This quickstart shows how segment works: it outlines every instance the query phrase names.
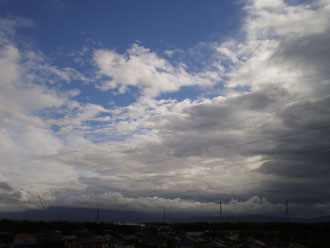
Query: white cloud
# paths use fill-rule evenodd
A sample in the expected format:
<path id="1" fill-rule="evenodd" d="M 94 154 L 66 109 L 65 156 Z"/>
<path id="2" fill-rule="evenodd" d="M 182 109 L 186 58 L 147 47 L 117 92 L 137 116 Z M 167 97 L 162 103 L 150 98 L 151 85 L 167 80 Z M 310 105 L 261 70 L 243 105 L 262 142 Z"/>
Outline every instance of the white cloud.
<path id="1" fill-rule="evenodd" d="M 31 50 L 26 46 L 19 50 L 15 44 L 15 31 L 16 27 L 31 22 L 17 18 L 0 19 L 0 124 L 0 147 L 1 151 L 0 156 L 0 174 L 6 178 L 10 184 L 25 184 L 26 182 L 37 181 L 41 178 L 54 177 L 60 177 L 64 174 L 69 175 L 76 175 L 73 169 L 68 165 L 49 162 L 46 165 L 39 157 L 58 152 L 65 147 L 65 140 L 58 136 L 52 131 L 51 126 L 54 122 L 55 116 L 61 111 L 70 109 L 73 102 L 71 98 L 80 92 L 76 90 L 72 90 L 67 92 L 62 92 L 57 87 L 63 79 L 66 81 L 73 77 L 61 73 L 78 74 L 67 67 L 62 70 L 48 64 L 47 60 L 40 52 Z M 47 185 L 35 185 L 40 192 L 46 189 Z M 95 114 L 84 115 L 87 119 L 94 116 Z M 80 116 L 80 121 L 83 121 L 84 116 Z M 81 112 L 83 107 L 79 105 Z"/>
<path id="2" fill-rule="evenodd" d="M 126 130 L 134 130 L 145 127 L 152 129 L 147 133 L 137 134 L 119 144 L 114 141 L 109 147 L 107 155 L 100 155 L 97 148 L 88 148 L 88 164 L 85 158 L 81 158 L 75 165 L 83 164 L 88 168 L 110 169 L 117 176 L 111 177 L 128 182 L 126 186 L 112 185 L 111 189 L 117 192 L 125 192 L 136 195 L 146 194 L 165 195 L 169 192 L 175 195 L 180 191 L 198 190 L 278 178 L 275 174 L 257 173 L 257 169 L 264 165 L 260 162 L 252 163 L 253 158 L 266 158 L 273 154 L 278 154 L 285 147 L 287 152 L 294 152 L 297 147 L 309 149 L 316 145 L 304 137 L 297 137 L 290 148 L 290 141 L 270 142 L 248 146 L 235 150 L 217 151 L 219 147 L 242 143 L 274 136 L 311 126 L 302 120 L 298 126 L 287 123 L 279 113 L 292 113 L 290 106 L 293 102 L 299 102 L 308 99 L 321 99 L 329 94 L 329 78 L 327 74 L 321 74 L 319 59 L 324 60 L 323 64 L 329 63 L 327 57 L 314 56 L 311 68 L 306 63 L 311 56 L 300 56 L 301 60 L 295 60 L 294 56 L 287 57 L 284 53 L 291 43 L 295 44 L 305 37 L 307 42 L 315 42 L 328 34 L 328 21 L 329 13 L 323 8 L 300 5 L 290 6 L 281 1 L 251 1 L 246 9 L 248 14 L 243 30 L 246 35 L 243 41 L 230 40 L 216 48 L 219 56 L 219 68 L 224 72 L 221 62 L 230 61 L 229 72 L 224 76 L 230 76 L 223 91 L 224 96 L 211 99 L 204 98 L 197 101 L 186 100 L 181 102 L 159 100 L 139 101 L 127 107 L 118 108 L 113 111 L 114 118 L 121 121 L 113 128 L 122 134 Z M 142 90 L 142 94 L 154 97 L 163 92 L 179 89 L 182 85 L 165 88 L 154 84 L 161 82 L 158 77 L 164 72 L 175 75 L 172 66 L 145 48 L 136 45 L 127 54 L 121 55 L 113 51 L 96 51 L 95 59 L 100 67 L 100 73 L 112 79 L 104 85 L 108 89 L 121 88 L 124 92 L 127 86 L 137 86 Z M 246 186 L 245 192 L 236 192 L 234 197 L 252 196 L 264 188 L 260 185 Z M 196 200 L 219 197 L 219 192 L 213 191 L 200 194 L 189 194 L 184 197 Z M 267 193 L 272 200 L 279 201 L 281 191 L 274 186 L 275 193 Z M 232 189 L 222 191 L 222 197 L 229 200 Z M 248 91 L 235 88 L 238 86 L 248 86 Z M 215 122 L 205 128 L 192 128 Z M 318 118 L 313 121 L 315 126 L 321 125 Z M 140 179 L 148 181 L 140 184 L 134 182 Z M 123 176 L 128 172 L 132 173 L 132 178 Z M 154 177 L 145 178 L 146 174 L 153 173 Z M 148 94 L 145 89 L 153 90 L 153 94 Z M 319 107 L 310 105 L 314 112 Z M 69 155 L 65 161 L 72 163 Z M 205 160 L 215 161 L 205 165 Z M 321 51 L 328 50 L 322 45 Z M 157 67 L 164 69 L 158 73 Z M 277 209 L 269 208 L 271 213 Z M 253 118 L 244 118 L 252 114 Z M 185 156 L 190 154 L 199 154 L 194 156 Z M 283 168 L 284 174 L 289 172 Z M 225 170 L 220 166 L 226 166 Z M 321 77 L 323 81 L 317 79 Z M 241 166 L 231 166 L 237 164 Z"/>
<path id="3" fill-rule="evenodd" d="M 100 69 L 99 74 L 107 76 L 109 79 L 101 83 L 100 87 L 105 90 L 116 89 L 121 93 L 127 92 L 127 87 L 132 86 L 138 87 L 142 91 L 142 95 L 147 99 L 156 97 L 162 93 L 177 91 L 184 86 L 201 85 L 205 86 L 214 84 L 215 80 L 205 75 L 188 73 L 185 68 L 185 64 L 172 65 L 166 60 L 160 57 L 155 53 L 135 43 L 127 52 L 126 54 L 122 55 L 110 50 L 96 50 L 94 59 L 97 65 Z"/>
<path id="4" fill-rule="evenodd" d="M 217 209 L 214 199 L 224 198 L 224 210 L 231 214 L 253 213 L 277 214 L 284 208 L 281 202 L 284 194 L 298 202 L 303 201 L 302 190 L 310 197 L 307 205 L 320 213 L 326 213 L 325 208 L 314 203 L 329 197 L 329 192 L 320 190 L 322 183 L 328 185 L 324 176 L 316 179 L 301 178 L 287 182 L 273 182 L 258 184 L 252 182 L 277 179 L 281 176 L 295 176 L 297 171 L 308 172 L 312 171 L 310 164 L 317 164 L 319 170 L 327 171 L 324 162 L 328 157 L 317 158 L 309 157 L 270 160 L 276 155 L 310 149 L 328 144 L 326 132 L 269 141 L 231 149 L 220 148 L 278 136 L 303 129 L 321 126 L 329 120 L 327 101 L 296 108 L 292 103 L 312 99 L 322 99 L 330 94 L 328 68 L 330 59 L 327 54 L 329 32 L 329 12 L 328 1 L 319 1 L 311 6 L 302 5 L 290 6 L 282 1 L 265 1 L 257 0 L 248 2 L 246 9 L 247 15 L 242 30 L 245 35 L 242 41 L 232 39 L 222 44 L 211 44 L 215 52 L 212 67 L 197 73 L 191 73 L 185 64 L 173 64 L 143 46 L 135 44 L 122 55 L 110 49 L 96 50 L 93 58 L 98 68 L 95 85 L 103 90 L 128 92 L 129 87 L 138 87 L 142 96 L 129 106 L 107 108 L 94 104 L 84 104 L 70 99 L 80 91 L 62 92 L 55 87 L 57 82 L 68 82 L 73 79 L 88 80 L 71 68 L 58 68 L 50 64 L 37 52 L 22 52 L 12 43 L 3 46 L 0 59 L 0 84 L 1 150 L 10 156 L 1 156 L 3 166 L 0 171 L 7 178 L 27 183 L 40 178 L 63 178 L 58 182 L 40 182 L 28 188 L 38 191 L 42 190 L 53 205 L 61 203 L 72 206 L 91 206 L 96 201 L 108 202 L 107 207 L 142 209 L 156 209 L 163 206 L 179 209 L 209 209 L 210 214 Z M 178 91 L 184 86 L 212 86 L 221 78 L 226 79 L 222 95 L 211 99 L 204 96 L 195 101 L 189 100 L 155 99 L 163 93 Z M 44 118 L 37 112 L 52 109 L 60 117 Z M 78 193 L 63 197 L 59 191 L 69 188 Z M 61 131 L 55 134 L 50 125 L 57 125 Z M 237 184 L 247 184 L 239 189 L 228 187 Z M 28 63 L 22 63 L 21 56 L 26 56 Z M 296 203 L 297 210 L 305 204 Z M 313 189 L 317 189 L 319 194 L 312 194 Z M 91 126 L 88 121 L 98 122 Z"/>
<path id="5" fill-rule="evenodd" d="M 68 196 L 65 192 L 55 192 L 56 197 L 49 200 L 51 202 L 56 205 L 73 207 L 72 206 L 90 207 L 94 208 L 96 203 L 102 208 L 106 208 L 122 210 L 122 209 L 152 213 L 159 213 L 164 207 L 170 216 L 172 213 L 198 216 L 218 216 L 219 206 L 219 202 L 209 202 L 189 201 L 178 198 L 172 199 L 168 199 L 157 197 L 138 197 L 134 198 L 126 197 L 119 193 L 88 194 L 77 191 L 75 193 Z M 222 208 L 224 216 L 257 215 L 283 216 L 285 209 L 285 203 L 272 203 L 263 197 L 253 196 L 245 201 L 232 199 L 228 202 L 222 204 Z M 305 214 L 311 211 L 318 211 L 325 215 L 329 215 L 329 204 L 315 204 L 308 206 L 302 204 L 290 203 L 289 206 L 292 217 L 301 216 L 306 216 Z"/>
<path id="6" fill-rule="evenodd" d="M 250 1 L 246 8 L 248 15 L 247 19 L 242 31 L 245 33 L 246 38 L 243 42 L 233 43 L 226 43 L 219 47 L 218 51 L 226 55 L 234 62 L 233 69 L 230 74 L 230 79 L 227 83 L 228 87 L 249 86 L 256 90 L 270 84 L 279 85 L 284 88 L 300 97 L 310 96 L 321 87 L 323 89 L 316 94 L 322 93 L 325 96 L 330 93 L 324 91 L 323 82 L 317 79 L 315 75 L 320 75 L 320 70 L 316 68 L 306 67 L 307 57 L 294 60 L 294 56 L 302 56 L 305 54 L 309 54 L 313 47 L 318 46 L 317 42 L 326 37 L 329 32 L 329 19 L 330 13 L 328 7 L 329 1 L 317 1 L 311 5 L 300 5 L 290 6 L 281 0 L 273 1 L 263 1 Z M 318 50 L 324 51 L 328 48 L 324 46 Z M 294 46 L 303 48 L 295 50 Z M 313 60 L 314 67 L 318 63 Z M 285 51 L 290 57 L 284 55 Z M 320 55 L 319 62 L 323 59 Z M 312 79 L 313 84 L 309 83 Z M 287 47 L 292 50 L 286 50 Z"/>

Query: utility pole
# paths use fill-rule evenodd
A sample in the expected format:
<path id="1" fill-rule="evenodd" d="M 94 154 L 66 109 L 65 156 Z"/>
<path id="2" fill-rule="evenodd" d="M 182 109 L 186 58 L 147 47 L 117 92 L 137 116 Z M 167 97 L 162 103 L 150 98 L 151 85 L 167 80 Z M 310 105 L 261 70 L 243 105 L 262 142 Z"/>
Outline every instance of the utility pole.
<path id="1" fill-rule="evenodd" d="M 219 222 L 223 221 L 222 220 L 222 203 L 223 202 L 219 201 Z"/>
<path id="2" fill-rule="evenodd" d="M 99 223 L 99 206 L 97 206 L 96 219 L 96 223 Z"/>
<path id="3" fill-rule="evenodd" d="M 285 233 L 285 246 L 286 248 L 289 247 L 290 240 L 291 236 L 291 229 L 288 224 L 288 227 L 288 228 L 286 232 Z M 289 221 L 289 212 L 288 201 L 286 198 L 285 203 L 285 208 L 286 222 L 288 223 Z"/>
<path id="4" fill-rule="evenodd" d="M 42 209 L 46 210 L 45 209 L 45 206 L 40 196 L 41 195 L 37 195 L 37 196 L 42 207 Z M 45 220 L 44 217 L 45 217 L 44 214 L 46 213 L 42 212 L 41 212 L 40 216 L 41 220 Z"/>
<path id="5" fill-rule="evenodd" d="M 163 211 L 163 223 L 167 222 L 166 221 L 166 210 L 164 206 Z"/>
<path id="6" fill-rule="evenodd" d="M 45 207 L 42 201 L 40 196 L 38 194 L 38 198 L 41 205 L 44 210 L 45 208 Z"/>
<path id="7" fill-rule="evenodd" d="M 288 200 L 286 199 L 285 203 L 286 207 L 285 210 L 285 214 L 287 218 L 289 217 L 289 213 Z"/>

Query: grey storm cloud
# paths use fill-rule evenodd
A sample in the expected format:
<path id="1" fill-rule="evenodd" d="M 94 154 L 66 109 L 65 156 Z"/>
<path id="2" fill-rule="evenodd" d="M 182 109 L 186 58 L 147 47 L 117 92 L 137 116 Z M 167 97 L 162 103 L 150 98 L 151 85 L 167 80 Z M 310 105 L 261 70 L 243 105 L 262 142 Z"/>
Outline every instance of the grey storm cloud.
<path id="1" fill-rule="evenodd" d="M 288 39 L 281 41 L 279 48 L 276 52 L 273 57 L 274 61 L 281 63 L 285 62 L 289 63 L 293 67 L 299 67 L 309 71 L 311 70 L 314 71 L 313 75 L 305 80 L 328 80 L 330 75 L 328 69 L 330 65 L 330 56 L 328 52 L 324 52 L 330 50 L 330 27 L 326 27 L 328 28 L 323 32 L 319 33 L 318 32 L 297 37 L 291 37 Z"/>
<path id="2" fill-rule="evenodd" d="M 15 115 L 8 115 L 0 103 L 0 116 L 6 129 L 0 141 L 1 148 L 19 156 L 5 157 L 5 162 L 13 168 L 11 176 L 32 184 L 25 188 L 40 193 L 48 206 L 55 205 L 93 207 L 99 202 L 110 208 L 158 211 L 162 207 L 171 207 L 179 211 L 205 209 L 208 214 L 217 211 L 219 198 L 224 201 L 224 210 L 232 214 L 257 213 L 282 214 L 284 200 L 288 199 L 298 215 L 305 215 L 310 209 L 319 214 L 327 214 L 330 210 L 325 208 L 329 205 L 330 147 L 330 58 L 329 54 L 330 22 L 322 21 L 316 32 L 304 27 L 297 29 L 304 23 L 311 25 L 309 21 L 322 12 L 322 18 L 330 19 L 327 11 L 320 8 L 310 9 L 287 5 L 281 0 L 265 8 L 259 8 L 268 1 L 250 1 L 247 16 L 242 26 L 245 40 L 219 44 L 211 44 L 212 48 L 226 52 L 230 66 L 219 83 L 223 87 L 218 96 L 211 98 L 205 96 L 195 100 L 156 99 L 155 93 L 179 90 L 182 85 L 190 85 L 188 81 L 194 77 L 194 85 L 199 85 L 199 80 L 213 78 L 213 71 L 205 71 L 197 79 L 186 71 L 178 73 L 186 80 L 183 84 L 175 84 L 175 75 L 164 81 L 173 83 L 173 88 L 169 89 L 152 80 L 155 90 L 128 106 L 109 109 L 94 104 L 84 105 L 47 88 L 33 88 L 31 92 L 20 91 L 20 86 L 13 89 L 14 94 L 31 98 L 44 94 L 43 100 L 31 106 L 25 102 L 15 101 L 10 105 L 15 106 Z M 27 202 L 35 207 L 36 198 L 4 181 L 0 181 L 1 201 Z M 57 120 L 34 118 L 26 114 L 31 109 L 42 109 L 47 102 L 50 109 L 59 107 L 64 118 Z M 177 71 L 172 65 L 148 49 L 137 45 L 132 47 L 141 51 L 135 55 L 142 61 L 146 55 L 156 61 L 163 61 L 173 72 Z M 12 64 L 15 73 L 22 71 L 16 61 L 20 50 L 11 48 L 4 60 L 3 65 Z M 108 74 L 118 69 L 118 87 L 122 69 L 128 78 L 130 72 L 126 62 L 109 69 L 100 59 L 100 65 Z M 89 137 L 97 136 L 107 137 L 112 135 L 123 139 L 94 142 Z M 106 61 L 108 55 L 123 57 L 123 55 L 103 50 L 98 53 Z M 84 124 L 100 119 L 104 122 L 94 129 Z M 272 10 L 276 5 L 292 10 L 284 13 Z M 49 129 L 53 123 L 62 127 L 58 134 Z M 24 171 L 24 176 L 16 177 L 17 171 Z M 224 55 L 220 55 L 218 63 L 222 64 Z M 212 88 L 212 83 L 208 81 L 207 86 Z M 144 82 L 137 81 L 148 89 Z M 214 53 L 214 60 L 220 54 Z M 3 169 L 1 175 L 8 173 Z M 157 80 L 162 76 L 157 74 Z"/>
<path id="3" fill-rule="evenodd" d="M 248 91 L 237 92 L 232 95 L 224 90 L 225 95 L 196 102 L 177 102 L 170 106 L 179 110 L 152 115 L 146 119 L 151 128 L 149 133 L 137 134 L 122 143 L 110 143 L 108 148 L 91 147 L 82 151 L 83 154 L 73 153 L 51 158 L 81 168 L 89 168 L 99 172 L 98 176 L 78 178 L 79 185 L 84 185 L 85 198 L 76 199 L 71 195 L 72 205 L 75 201 L 88 202 L 88 196 L 101 197 L 110 192 L 109 198 L 111 203 L 115 202 L 120 207 L 123 202 L 133 205 L 142 199 L 149 201 L 155 197 L 156 201 L 176 201 L 177 206 L 186 205 L 188 201 L 199 203 L 213 203 L 221 198 L 234 209 L 234 204 L 250 206 L 271 205 L 274 213 L 278 212 L 278 203 L 283 203 L 286 198 L 295 205 L 298 213 L 305 214 L 308 209 L 318 209 L 320 202 L 328 202 L 330 184 L 327 179 L 330 174 L 329 160 L 330 134 L 330 98 L 329 68 L 330 62 L 329 51 L 329 25 L 322 22 L 324 26 L 317 33 L 303 28 L 299 35 L 281 30 L 280 38 L 269 47 L 269 40 L 258 40 L 260 48 L 266 48 L 237 64 L 237 68 L 233 66 L 229 81 L 223 84 L 229 89 L 236 79 L 242 84 L 250 86 Z M 61 191 L 54 191 L 57 201 L 64 201 Z M 247 47 L 255 41 L 247 40 Z M 259 60 L 264 60 L 259 69 Z M 303 205 L 309 206 L 304 210 Z M 289 18 L 287 25 L 291 25 Z M 293 23 L 292 28 L 297 24 Z"/>
<path id="4" fill-rule="evenodd" d="M 6 182 L 0 182 L 0 189 L 3 190 L 7 191 L 11 191 L 14 189 Z"/>
<path id="5" fill-rule="evenodd" d="M 3 210 L 8 209 L 23 209 L 29 206 L 30 204 L 30 207 L 33 206 L 33 202 L 26 198 L 26 192 L 14 188 L 8 183 L 4 181 L 0 181 L 0 204 Z"/>

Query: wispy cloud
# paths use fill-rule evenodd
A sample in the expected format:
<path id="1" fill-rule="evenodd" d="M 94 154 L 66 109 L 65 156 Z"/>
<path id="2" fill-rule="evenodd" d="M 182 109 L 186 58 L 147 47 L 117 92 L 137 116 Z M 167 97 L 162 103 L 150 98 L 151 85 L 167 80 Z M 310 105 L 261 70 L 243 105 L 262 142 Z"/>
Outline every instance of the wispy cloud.
<path id="1" fill-rule="evenodd" d="M 245 5 L 246 14 L 239 39 L 234 37 L 222 43 L 202 44 L 212 49 L 212 64 L 198 71 L 190 69 L 185 61 L 176 61 L 166 58 L 140 44 L 134 44 L 124 54 L 110 49 L 97 49 L 89 60 L 93 62 L 94 76 L 86 76 L 73 66 L 61 68 L 50 63 L 42 53 L 29 48 L 19 48 L 11 38 L 17 26 L 13 21 L 2 21 L 0 64 L 0 122 L 1 174 L 5 181 L 0 181 L 0 187 L 7 199 L 16 189 L 14 181 L 25 184 L 24 191 L 40 192 L 49 204 L 73 206 L 91 206 L 97 201 L 104 202 L 105 207 L 109 207 L 156 211 L 159 207 L 172 207 L 180 211 L 188 209 L 193 212 L 201 208 L 209 214 L 219 208 L 215 202 L 220 198 L 225 202 L 224 209 L 231 214 L 280 214 L 283 208 L 283 198 L 288 198 L 299 216 L 305 214 L 305 209 L 311 209 L 318 214 L 328 214 L 326 208 L 329 197 L 328 166 L 329 155 L 323 149 L 330 146 L 329 130 L 321 128 L 330 125 L 329 101 L 330 89 L 328 69 L 330 65 L 329 48 L 330 1 L 317 1 L 309 5 L 305 4 L 290 5 L 283 1 L 254 0 Z M 139 92 L 136 101 L 126 106 L 104 106 L 93 103 L 83 103 L 73 98 L 80 93 L 79 88 L 68 90 L 60 86 L 69 84 L 73 81 L 87 82 L 102 91 L 121 94 L 129 92 L 130 87 Z M 202 94 L 197 100 L 162 98 L 163 93 L 179 92 L 188 86 L 196 86 Z M 208 97 L 203 91 L 218 92 L 218 96 Z M 246 185 L 234 189 L 227 185 Z M 283 177 L 291 180 L 276 180 Z M 315 151 L 297 154 L 303 151 Z M 292 154 L 286 157 L 281 154 Z"/>

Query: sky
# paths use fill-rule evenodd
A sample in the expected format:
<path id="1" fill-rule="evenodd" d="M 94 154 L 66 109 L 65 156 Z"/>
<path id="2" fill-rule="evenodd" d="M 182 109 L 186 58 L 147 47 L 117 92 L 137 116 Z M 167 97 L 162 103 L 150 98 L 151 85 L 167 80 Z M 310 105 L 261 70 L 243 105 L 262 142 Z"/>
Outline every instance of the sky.
<path id="1" fill-rule="evenodd" d="M 60 206 L 131 210 L 145 212 L 159 212 L 164 208 L 177 213 L 190 213 L 196 215 L 217 215 L 221 200 L 224 215 L 248 215 L 255 214 L 283 216 L 285 212 L 285 201 L 288 200 L 290 215 L 296 217 L 310 217 L 330 215 L 330 151 L 330 0 L 305 1 L 295 0 L 224 0 L 220 1 L 174 0 L 69 1 L 55 0 L 26 1 L 22 0 L 0 0 L 0 211 L 40 209 L 39 195 L 46 207 Z"/>

